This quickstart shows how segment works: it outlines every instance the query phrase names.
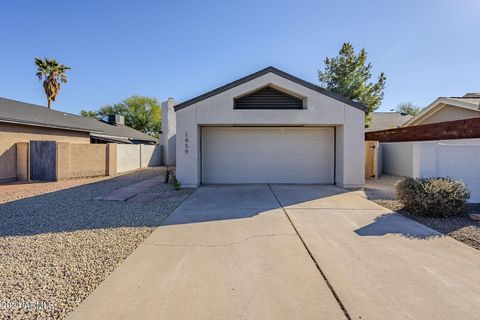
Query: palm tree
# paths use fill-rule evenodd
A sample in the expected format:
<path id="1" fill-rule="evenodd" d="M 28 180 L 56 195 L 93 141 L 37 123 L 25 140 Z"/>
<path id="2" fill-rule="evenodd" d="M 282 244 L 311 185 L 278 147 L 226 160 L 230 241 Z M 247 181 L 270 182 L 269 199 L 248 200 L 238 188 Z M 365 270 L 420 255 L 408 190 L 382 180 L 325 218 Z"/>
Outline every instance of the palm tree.
<path id="1" fill-rule="evenodd" d="M 36 75 L 40 80 L 44 80 L 43 83 L 44 90 L 47 97 L 48 103 L 48 108 L 50 109 L 52 101 L 55 101 L 55 99 L 60 90 L 60 83 L 67 83 L 66 71 L 72 69 L 69 67 L 61 64 L 56 61 L 57 60 L 45 58 L 43 59 L 39 58 L 35 58 L 35 63 L 37 67 L 37 71 Z"/>

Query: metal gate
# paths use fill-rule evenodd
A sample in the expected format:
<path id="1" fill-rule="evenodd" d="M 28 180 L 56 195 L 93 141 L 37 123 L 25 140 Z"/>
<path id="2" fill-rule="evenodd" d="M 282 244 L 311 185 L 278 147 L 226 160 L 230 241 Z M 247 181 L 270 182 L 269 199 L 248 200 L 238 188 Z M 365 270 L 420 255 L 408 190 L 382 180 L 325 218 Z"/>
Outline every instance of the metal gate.
<path id="1" fill-rule="evenodd" d="M 30 180 L 37 181 L 56 181 L 56 141 L 30 141 Z"/>

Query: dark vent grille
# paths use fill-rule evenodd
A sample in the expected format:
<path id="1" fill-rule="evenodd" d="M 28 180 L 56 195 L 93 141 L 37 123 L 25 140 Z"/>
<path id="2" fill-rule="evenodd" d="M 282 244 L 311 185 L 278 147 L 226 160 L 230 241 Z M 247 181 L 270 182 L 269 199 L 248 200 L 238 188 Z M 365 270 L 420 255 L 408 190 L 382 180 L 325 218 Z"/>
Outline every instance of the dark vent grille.
<path id="1" fill-rule="evenodd" d="M 234 99 L 234 109 L 303 109 L 303 100 L 299 98 L 290 95 L 278 90 L 271 87 L 266 87 L 261 89 L 247 95 Z"/>

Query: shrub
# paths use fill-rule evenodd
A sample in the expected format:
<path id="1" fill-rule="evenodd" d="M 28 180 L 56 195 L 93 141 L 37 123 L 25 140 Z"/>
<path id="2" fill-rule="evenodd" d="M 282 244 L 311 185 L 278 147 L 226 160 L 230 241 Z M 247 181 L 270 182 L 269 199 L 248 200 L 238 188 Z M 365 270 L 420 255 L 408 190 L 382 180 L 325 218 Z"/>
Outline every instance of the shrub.
<path id="1" fill-rule="evenodd" d="M 177 179 L 175 174 L 173 174 L 172 177 L 172 183 L 175 190 L 180 190 L 181 186 L 180 182 Z"/>
<path id="2" fill-rule="evenodd" d="M 398 182 L 395 187 L 398 200 L 402 202 L 406 211 L 416 215 L 430 217 L 440 217 L 444 218 L 453 216 L 463 212 L 466 208 L 467 200 L 470 196 L 470 193 L 463 182 L 448 178 L 431 178 L 415 179 L 407 177 Z"/>

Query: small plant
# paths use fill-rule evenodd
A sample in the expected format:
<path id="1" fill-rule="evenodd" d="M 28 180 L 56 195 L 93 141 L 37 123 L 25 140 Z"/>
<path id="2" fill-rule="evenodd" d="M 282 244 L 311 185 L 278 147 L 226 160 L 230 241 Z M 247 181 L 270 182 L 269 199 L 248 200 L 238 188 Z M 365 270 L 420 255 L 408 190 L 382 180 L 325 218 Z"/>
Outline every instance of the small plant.
<path id="1" fill-rule="evenodd" d="M 395 187 L 398 200 L 403 204 L 406 211 L 419 216 L 443 218 L 454 216 L 465 211 L 470 193 L 462 181 L 446 178 L 430 178 L 416 179 L 408 177 L 398 182 Z"/>
<path id="2" fill-rule="evenodd" d="M 179 189 L 180 191 L 181 186 L 180 182 L 177 179 L 175 174 L 173 174 L 172 177 L 172 182 L 174 189 L 178 191 Z"/>

